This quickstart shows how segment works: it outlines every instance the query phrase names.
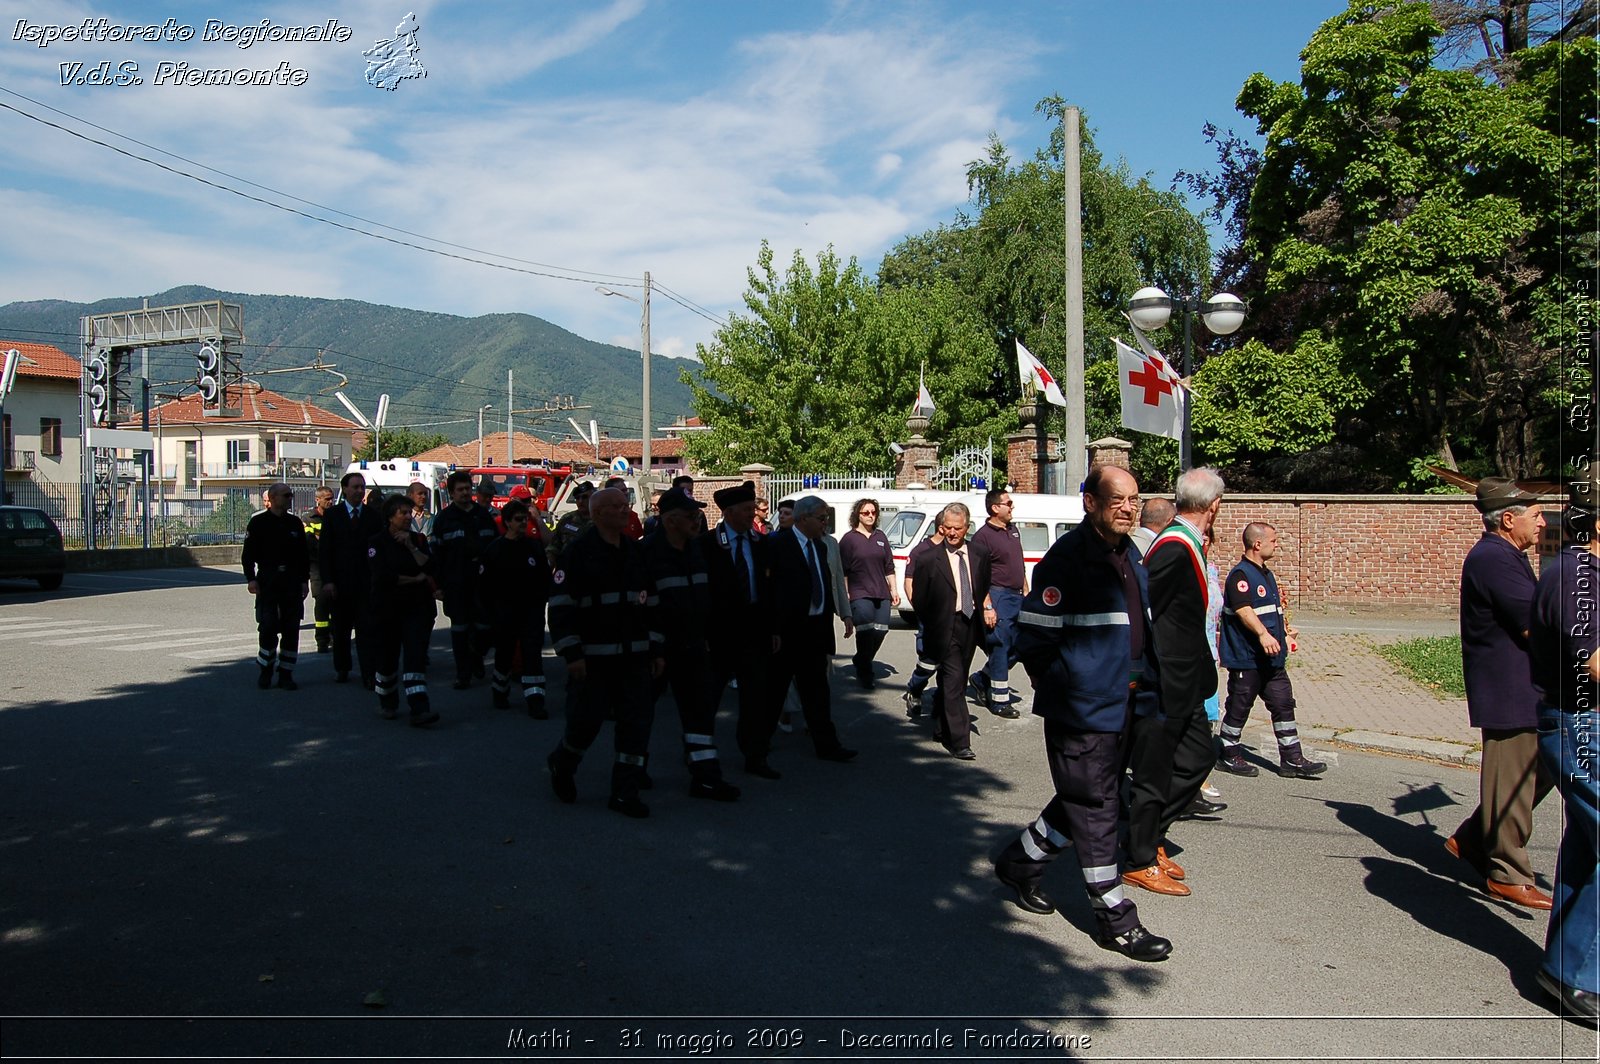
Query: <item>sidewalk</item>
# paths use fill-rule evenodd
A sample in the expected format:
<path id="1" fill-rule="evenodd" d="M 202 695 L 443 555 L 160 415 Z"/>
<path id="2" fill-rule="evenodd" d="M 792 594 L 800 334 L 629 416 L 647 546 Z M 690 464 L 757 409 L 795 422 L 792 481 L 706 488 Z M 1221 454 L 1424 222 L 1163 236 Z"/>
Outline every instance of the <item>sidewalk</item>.
<path id="1" fill-rule="evenodd" d="M 1375 609 L 1367 611 L 1300 612 L 1292 619 L 1300 634 L 1299 648 L 1289 663 L 1302 735 L 1314 742 L 1325 742 L 1477 766 L 1480 733 L 1469 725 L 1465 700 L 1438 694 L 1408 679 L 1374 650 L 1373 646 L 1427 636 L 1459 635 L 1456 611 L 1407 609 L 1399 612 Z M 1270 746 L 1269 723 L 1258 704 L 1247 729 Z"/>

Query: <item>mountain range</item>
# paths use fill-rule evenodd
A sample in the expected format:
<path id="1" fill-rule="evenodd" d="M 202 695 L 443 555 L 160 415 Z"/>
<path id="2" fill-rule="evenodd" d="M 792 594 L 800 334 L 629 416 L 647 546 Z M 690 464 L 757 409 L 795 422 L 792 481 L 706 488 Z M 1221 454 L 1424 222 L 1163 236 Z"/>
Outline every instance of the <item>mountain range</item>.
<path id="1" fill-rule="evenodd" d="M 514 373 L 516 409 L 541 412 L 514 414 L 516 429 L 554 438 L 569 433 L 568 415 L 586 428 L 591 417 L 613 438 L 637 437 L 640 423 L 640 355 L 626 348 L 587 340 L 533 314 L 506 313 L 467 317 L 345 300 L 225 292 L 200 286 L 182 286 L 151 295 L 104 299 L 88 304 L 57 300 L 15 302 L 0 306 L 0 338 L 50 343 L 79 357 L 80 317 L 139 308 L 218 300 L 243 306 L 245 341 L 240 353 L 245 374 L 271 389 L 347 415 L 333 394 L 342 376 L 349 380 L 343 391 L 370 419 L 382 392 L 391 395 L 387 425 L 447 434 L 454 443 L 476 438 L 478 408 L 488 402 L 485 430 L 504 429 L 508 370 Z M 653 355 L 651 419 L 656 427 L 692 413 L 689 389 L 678 380 L 686 361 Z M 191 347 L 150 348 L 152 382 L 158 393 L 182 392 L 194 376 Z M 267 372 L 314 365 L 319 355 L 334 371 Z M 543 410 L 569 405 L 579 409 Z"/>

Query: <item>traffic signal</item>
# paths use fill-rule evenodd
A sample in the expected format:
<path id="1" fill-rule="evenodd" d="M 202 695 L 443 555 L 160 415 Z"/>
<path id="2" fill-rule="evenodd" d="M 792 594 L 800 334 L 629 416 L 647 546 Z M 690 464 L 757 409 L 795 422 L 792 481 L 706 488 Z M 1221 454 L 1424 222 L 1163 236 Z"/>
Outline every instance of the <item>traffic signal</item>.
<path id="1" fill-rule="evenodd" d="M 199 393 L 204 403 L 208 405 L 217 403 L 220 392 L 220 374 L 221 362 L 220 353 L 214 341 L 205 341 L 196 353 L 198 375 L 197 382 Z"/>
<path id="2" fill-rule="evenodd" d="M 103 348 L 95 348 L 87 364 L 87 370 L 90 382 L 88 392 L 92 418 L 95 423 L 103 423 L 107 414 L 110 398 L 109 386 L 110 380 L 109 352 Z"/>

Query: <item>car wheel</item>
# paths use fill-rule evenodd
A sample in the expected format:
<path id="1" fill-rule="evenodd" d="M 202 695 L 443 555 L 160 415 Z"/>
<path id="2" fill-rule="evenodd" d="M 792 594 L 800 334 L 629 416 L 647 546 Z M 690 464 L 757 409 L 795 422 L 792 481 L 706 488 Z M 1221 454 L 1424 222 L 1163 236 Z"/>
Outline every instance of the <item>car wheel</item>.
<path id="1" fill-rule="evenodd" d="M 45 576 L 39 576 L 37 580 L 42 590 L 49 591 L 54 591 L 61 587 L 63 580 L 63 574 L 52 574 Z"/>

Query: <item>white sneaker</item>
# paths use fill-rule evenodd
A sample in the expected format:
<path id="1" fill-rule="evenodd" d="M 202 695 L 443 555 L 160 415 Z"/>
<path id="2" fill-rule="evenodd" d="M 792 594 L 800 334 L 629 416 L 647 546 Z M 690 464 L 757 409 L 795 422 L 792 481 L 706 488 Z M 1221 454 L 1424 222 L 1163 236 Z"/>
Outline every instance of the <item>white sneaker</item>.
<path id="1" fill-rule="evenodd" d="M 1201 795 L 1207 800 L 1213 802 L 1220 801 L 1222 797 L 1220 791 L 1208 783 L 1203 785 L 1200 791 Z"/>

